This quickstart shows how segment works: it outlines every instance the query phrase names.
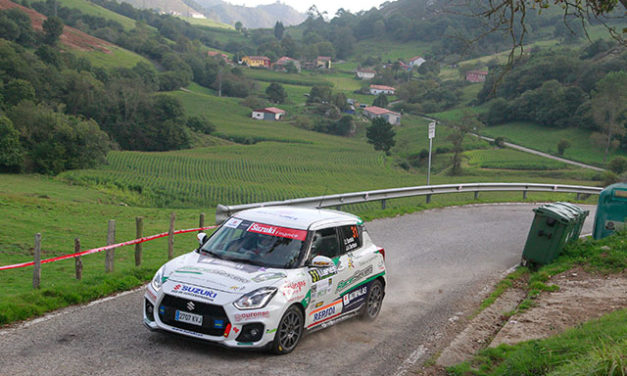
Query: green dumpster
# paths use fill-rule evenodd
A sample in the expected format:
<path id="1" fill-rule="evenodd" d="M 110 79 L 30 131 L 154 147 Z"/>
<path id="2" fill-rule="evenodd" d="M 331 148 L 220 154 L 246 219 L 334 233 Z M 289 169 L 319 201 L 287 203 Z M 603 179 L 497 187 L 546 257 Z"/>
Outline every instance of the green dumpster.
<path id="1" fill-rule="evenodd" d="M 625 229 L 627 220 L 627 183 L 619 183 L 608 186 L 600 194 L 594 222 L 593 235 L 594 239 L 600 239 L 610 235 L 616 231 Z"/>
<path id="2" fill-rule="evenodd" d="M 575 235 L 578 227 L 578 217 L 576 212 L 571 208 L 561 203 L 550 203 L 534 209 L 535 215 L 523 252 L 521 264 L 526 265 L 530 263 L 537 264 L 549 264 L 558 257 L 565 244 L 574 238 L 578 237 L 579 233 Z"/>
<path id="3" fill-rule="evenodd" d="M 562 206 L 567 209 L 572 211 L 575 214 L 576 218 L 575 224 L 571 233 L 571 235 L 567 240 L 567 242 L 573 241 L 578 239 L 582 231 L 585 220 L 589 214 L 589 210 L 585 210 L 578 206 L 567 202 L 558 202 L 557 204 Z"/>

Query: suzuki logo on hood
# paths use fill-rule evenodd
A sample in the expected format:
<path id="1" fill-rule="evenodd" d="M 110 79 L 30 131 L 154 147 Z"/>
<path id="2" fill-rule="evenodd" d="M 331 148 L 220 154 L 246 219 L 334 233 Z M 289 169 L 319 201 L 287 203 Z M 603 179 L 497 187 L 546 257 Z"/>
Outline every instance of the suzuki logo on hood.
<path id="1" fill-rule="evenodd" d="M 195 304 L 191 301 L 189 301 L 186 306 L 189 311 L 193 311 L 195 308 Z"/>

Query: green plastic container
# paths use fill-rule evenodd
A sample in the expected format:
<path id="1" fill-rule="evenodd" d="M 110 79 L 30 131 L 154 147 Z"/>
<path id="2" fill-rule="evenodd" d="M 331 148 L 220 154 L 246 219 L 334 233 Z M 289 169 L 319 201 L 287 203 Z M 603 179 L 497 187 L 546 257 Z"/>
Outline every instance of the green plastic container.
<path id="1" fill-rule="evenodd" d="M 544 265 L 550 263 L 558 257 L 566 243 L 578 238 L 584 220 L 587 215 L 586 211 L 580 208 L 575 209 L 570 204 L 566 205 L 563 203 L 550 203 L 534 209 L 535 215 L 523 252 L 521 265 L 526 265 L 530 263 Z"/>
<path id="2" fill-rule="evenodd" d="M 609 186 L 603 190 L 600 194 L 594 222 L 593 235 L 594 239 L 600 239 L 608 236 L 612 234 L 616 231 L 622 230 L 627 227 L 627 183 L 618 183 Z"/>

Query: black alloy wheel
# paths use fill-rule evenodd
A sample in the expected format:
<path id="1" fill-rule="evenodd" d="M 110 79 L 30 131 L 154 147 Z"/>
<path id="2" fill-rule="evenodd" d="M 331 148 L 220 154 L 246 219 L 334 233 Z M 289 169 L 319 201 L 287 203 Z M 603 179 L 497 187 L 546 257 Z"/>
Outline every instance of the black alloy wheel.
<path id="1" fill-rule="evenodd" d="M 273 352 L 280 355 L 287 354 L 294 350 L 303 334 L 304 320 L 302 312 L 295 306 L 291 306 L 284 314 L 279 324 L 272 348 Z"/>
<path id="2" fill-rule="evenodd" d="M 368 293 L 364 307 L 361 316 L 363 320 L 371 321 L 375 320 L 381 310 L 382 302 L 384 295 L 383 285 L 379 280 L 375 280 L 372 284 Z"/>

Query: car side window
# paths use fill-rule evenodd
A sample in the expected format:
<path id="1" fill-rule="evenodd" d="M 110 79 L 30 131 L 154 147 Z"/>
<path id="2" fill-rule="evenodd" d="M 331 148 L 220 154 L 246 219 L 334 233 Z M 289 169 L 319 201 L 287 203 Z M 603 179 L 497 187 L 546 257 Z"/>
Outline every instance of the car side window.
<path id="1" fill-rule="evenodd" d="M 362 246 L 362 227 L 357 225 L 349 225 L 340 227 L 341 233 L 342 244 L 344 248 L 345 252 L 349 252 L 359 248 Z"/>
<path id="2" fill-rule="evenodd" d="M 315 231 L 313 236 L 311 250 L 311 258 L 320 255 L 332 258 L 339 256 L 340 250 L 336 229 L 332 227 Z"/>

